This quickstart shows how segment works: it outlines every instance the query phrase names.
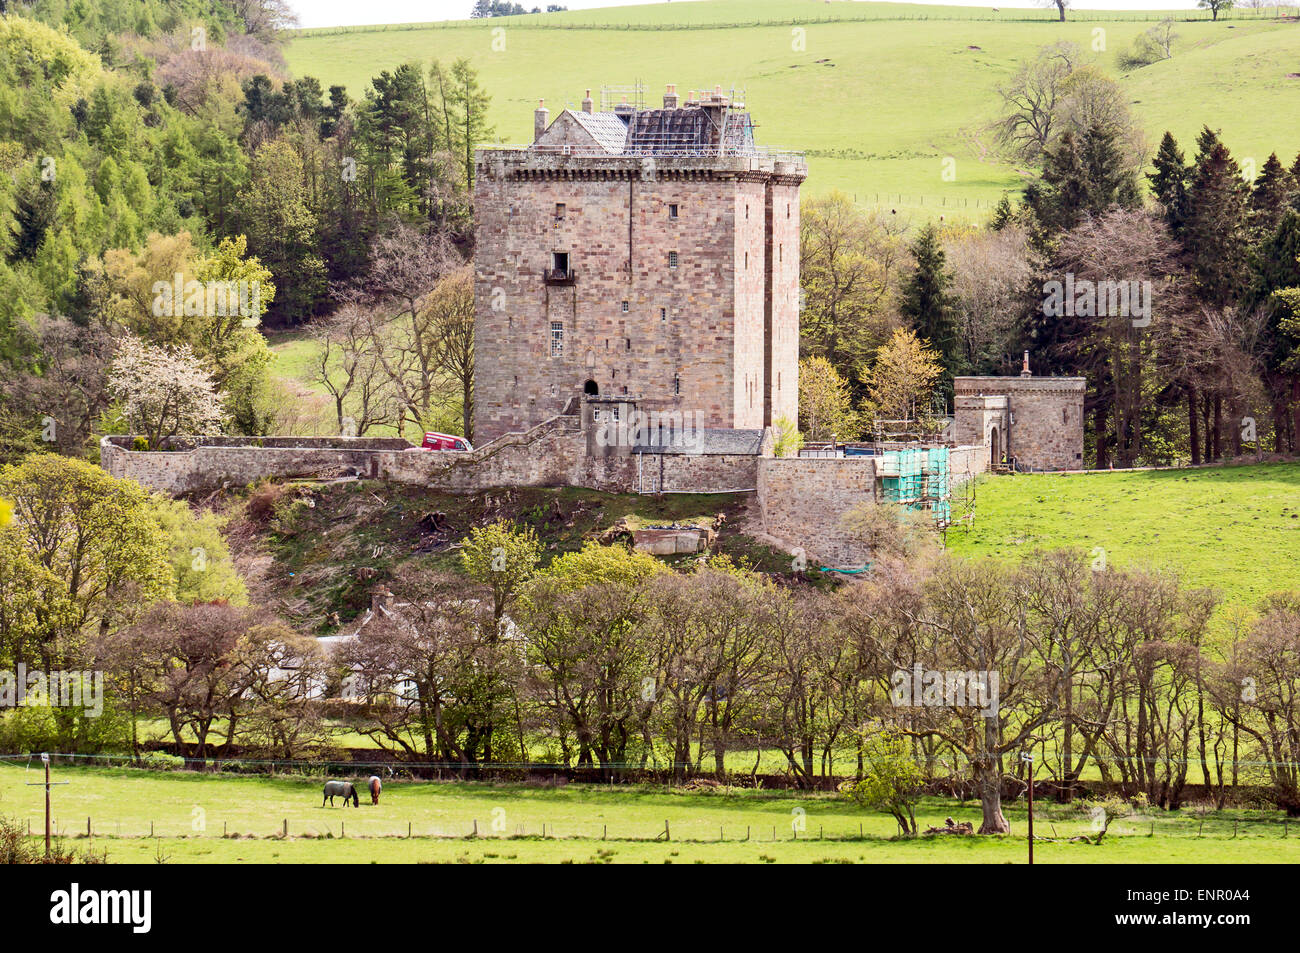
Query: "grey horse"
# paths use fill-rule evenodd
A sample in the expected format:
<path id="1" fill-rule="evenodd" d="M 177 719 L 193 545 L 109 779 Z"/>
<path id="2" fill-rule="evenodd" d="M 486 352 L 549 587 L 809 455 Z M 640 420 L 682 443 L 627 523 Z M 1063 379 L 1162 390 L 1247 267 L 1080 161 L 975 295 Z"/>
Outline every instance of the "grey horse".
<path id="1" fill-rule="evenodd" d="M 332 807 L 334 797 L 343 796 L 345 807 L 350 799 L 355 807 L 359 807 L 359 796 L 352 782 L 330 780 L 324 784 L 322 806 L 323 808 L 327 800 Z"/>

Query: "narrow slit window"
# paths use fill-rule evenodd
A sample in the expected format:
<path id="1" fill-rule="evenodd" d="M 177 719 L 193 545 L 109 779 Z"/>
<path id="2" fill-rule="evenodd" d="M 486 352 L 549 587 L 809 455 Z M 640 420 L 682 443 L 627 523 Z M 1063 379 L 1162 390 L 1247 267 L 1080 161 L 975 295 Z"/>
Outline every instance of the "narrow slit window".
<path id="1" fill-rule="evenodd" d="M 675 251 L 670 251 L 668 258 L 669 269 L 675 269 L 678 267 L 679 261 L 678 253 Z"/>
<path id="2" fill-rule="evenodd" d="M 679 206 L 676 204 L 671 204 L 668 206 L 669 216 L 670 220 L 677 220 L 679 216 Z"/>

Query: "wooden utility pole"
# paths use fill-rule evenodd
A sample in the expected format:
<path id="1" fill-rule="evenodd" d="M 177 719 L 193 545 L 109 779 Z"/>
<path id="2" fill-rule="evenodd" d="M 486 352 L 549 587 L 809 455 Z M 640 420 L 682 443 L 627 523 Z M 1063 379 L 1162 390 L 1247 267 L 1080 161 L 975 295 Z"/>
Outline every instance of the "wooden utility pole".
<path id="1" fill-rule="evenodd" d="M 1033 866 L 1034 860 L 1033 851 L 1034 847 L 1033 822 L 1033 799 L 1034 787 L 1033 756 L 1031 752 L 1021 752 L 1021 760 L 1027 765 L 1028 779 L 1028 791 L 1027 795 L 1028 817 L 1027 827 L 1028 837 L 1028 864 Z"/>
<path id="2" fill-rule="evenodd" d="M 41 758 L 44 768 L 44 774 L 45 778 L 43 783 L 45 802 L 45 854 L 47 861 L 50 857 L 52 848 L 51 799 L 51 784 L 66 784 L 70 782 L 52 782 L 50 775 L 50 757 L 48 753 L 42 753 Z M 41 781 L 34 783 L 28 783 L 28 786 L 40 785 Z"/>

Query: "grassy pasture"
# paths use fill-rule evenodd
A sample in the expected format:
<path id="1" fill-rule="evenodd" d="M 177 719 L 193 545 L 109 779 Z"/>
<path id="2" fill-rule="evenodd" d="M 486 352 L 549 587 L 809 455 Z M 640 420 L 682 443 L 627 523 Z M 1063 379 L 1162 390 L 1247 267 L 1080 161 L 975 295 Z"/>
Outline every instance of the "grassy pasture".
<path id="1" fill-rule="evenodd" d="M 54 794 L 57 830 L 84 848 L 86 819 L 91 818 L 94 850 L 107 850 L 109 862 L 152 863 L 161 855 L 171 862 L 234 863 L 505 862 L 687 863 L 703 862 L 1021 863 L 1025 857 L 1023 801 L 1003 806 L 1014 831 L 1010 837 L 897 839 L 892 818 L 862 811 L 831 795 L 737 789 L 689 793 L 654 787 L 569 786 L 560 788 L 460 783 L 388 782 L 379 806 L 320 808 L 321 779 L 246 777 L 59 766 L 56 779 L 71 781 Z M 1300 840 L 1274 811 L 1157 812 L 1116 819 L 1101 846 L 1069 842 L 1068 838 L 1090 832 L 1090 817 L 1082 807 L 1040 803 L 1036 803 L 1036 860 L 1041 863 L 1294 862 L 1300 858 Z M 0 765 L 0 812 L 42 829 L 42 789 L 24 784 L 37 779 L 35 770 L 8 761 Z M 917 812 L 923 826 L 942 824 L 945 817 L 979 823 L 978 804 L 927 798 Z M 672 840 L 656 841 L 667 820 Z M 289 838 L 278 837 L 287 819 Z"/>
<path id="2" fill-rule="evenodd" d="M 1177 572 L 1188 585 L 1219 589 L 1226 611 L 1247 611 L 1268 593 L 1300 586 L 1300 464 L 1288 463 L 1164 470 L 1022 475 L 982 478 L 976 486 L 976 518 L 969 532 L 958 530 L 948 533 L 948 547 L 960 555 L 1020 560 L 1035 548 L 1079 547 L 1095 556 L 1102 550 L 1109 565 L 1143 565 Z"/>
<path id="3" fill-rule="evenodd" d="M 1212 23 L 1200 16 L 1179 24 L 1174 58 L 1121 75 L 1116 60 L 1160 13 L 1078 13 L 1061 25 L 1046 12 L 788 0 L 712 0 L 524 17 L 370 30 L 309 31 L 290 41 L 285 54 L 292 73 L 343 84 L 359 99 L 373 75 L 407 61 L 470 59 L 492 96 L 490 115 L 499 142 L 527 142 L 537 98 L 545 98 L 553 117 L 564 107 L 578 108 L 584 89 L 642 81 L 651 105 L 670 81 L 683 93 L 719 83 L 745 89 L 763 145 L 805 151 L 809 159 L 808 195 L 841 188 L 865 204 L 880 204 L 924 217 L 982 220 L 993 202 L 1023 181 L 1022 171 L 995 155 L 988 126 L 1000 106 L 994 89 L 1041 46 L 1064 38 L 1094 52 L 1098 65 L 1118 76 L 1153 144 L 1167 128 L 1187 147 L 1204 122 L 1219 128 L 1234 154 L 1259 166 L 1273 149 L 1289 162 L 1300 149 L 1300 131 L 1277 121 L 1292 110 L 1299 85 L 1293 54 L 1299 23 L 1254 14 Z M 503 30 L 504 49 L 493 50 L 494 30 Z M 955 176 L 944 176 L 947 158 L 955 159 Z"/>

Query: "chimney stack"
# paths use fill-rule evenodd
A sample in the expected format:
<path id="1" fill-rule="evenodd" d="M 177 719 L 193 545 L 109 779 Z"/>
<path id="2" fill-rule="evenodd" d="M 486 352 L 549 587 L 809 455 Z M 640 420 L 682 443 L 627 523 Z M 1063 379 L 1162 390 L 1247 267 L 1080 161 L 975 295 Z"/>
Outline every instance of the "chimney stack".
<path id="1" fill-rule="evenodd" d="M 1023 378 L 1030 378 L 1032 375 L 1029 364 L 1029 353 L 1027 349 L 1023 353 L 1023 357 L 1022 368 L 1020 376 Z"/>
<path id="2" fill-rule="evenodd" d="M 594 109 L 594 103 L 591 94 L 591 90 L 587 88 L 585 97 L 582 101 L 581 108 L 584 113 L 593 113 Z"/>
<path id="3" fill-rule="evenodd" d="M 663 100 L 663 105 L 665 109 L 676 109 L 678 106 L 678 96 L 676 92 L 675 84 L 667 84 L 666 91 Z"/>
<path id="4" fill-rule="evenodd" d="M 546 130 L 548 123 L 549 111 L 545 108 L 544 99 L 539 99 L 539 107 L 535 110 L 534 129 L 534 142 L 538 141 Z"/>
<path id="5" fill-rule="evenodd" d="M 627 124 L 636 111 L 635 107 L 628 103 L 626 95 L 624 95 L 620 103 L 615 106 L 614 113 Z"/>

